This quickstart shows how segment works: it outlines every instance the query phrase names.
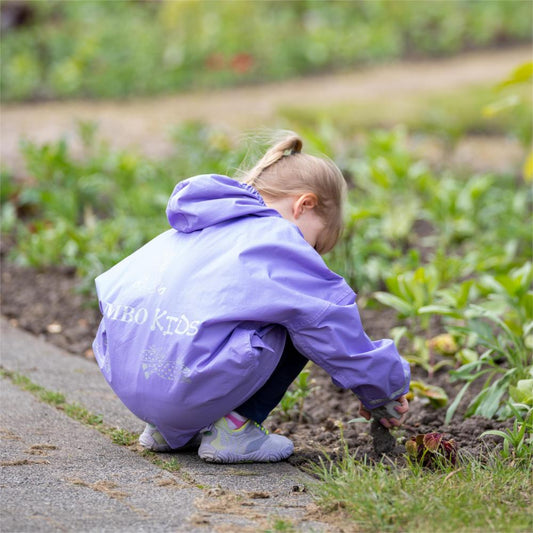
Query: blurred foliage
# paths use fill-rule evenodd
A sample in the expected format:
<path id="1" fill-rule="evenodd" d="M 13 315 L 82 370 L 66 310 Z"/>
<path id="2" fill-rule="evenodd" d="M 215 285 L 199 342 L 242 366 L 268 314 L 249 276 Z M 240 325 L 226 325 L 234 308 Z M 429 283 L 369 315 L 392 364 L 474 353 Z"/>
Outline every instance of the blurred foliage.
<path id="1" fill-rule="evenodd" d="M 344 238 L 327 258 L 331 266 L 365 294 L 387 287 L 389 294 L 408 298 L 401 312 L 425 328 L 426 320 L 418 315 L 420 308 L 432 304 L 438 291 L 482 272 L 500 275 L 523 264 L 530 256 L 531 191 L 524 181 L 511 174 L 465 176 L 447 171 L 437 172 L 411 154 L 406 145 L 407 133 L 404 128 L 373 131 L 360 143 L 347 143 L 336 129 L 324 127 L 317 131 L 304 131 L 307 151 L 326 153 L 339 163 L 350 184 L 349 200 Z M 26 265 L 43 266 L 59 263 L 76 266 L 80 274 L 90 279 L 130 253 L 167 226 L 164 213 L 167 200 L 176 182 L 195 174 L 214 173 L 233 175 L 246 154 L 246 147 L 227 132 L 197 123 L 185 123 L 174 131 L 174 154 L 163 161 L 155 161 L 130 151 L 111 150 L 97 138 L 93 124 L 80 124 L 80 132 L 85 148 L 81 157 L 74 157 L 65 140 L 42 145 L 26 142 L 22 148 L 29 176 L 23 183 L 4 170 L 1 191 L 3 232 L 12 233 L 17 244 L 12 251 L 12 258 Z M 420 296 L 420 279 L 431 280 L 431 289 Z"/>
<path id="2" fill-rule="evenodd" d="M 42 145 L 24 142 L 21 147 L 30 181 L 21 182 L 7 171 L 3 171 L 1 185 L 2 214 L 0 219 L 3 235 L 10 235 L 16 244 L 12 250 L 11 259 L 24 266 L 43 267 L 58 264 L 73 266 L 89 287 L 93 278 L 167 228 L 165 210 L 169 195 L 176 182 L 201 171 L 228 174 L 236 167 L 244 155 L 243 149 L 238 147 L 224 134 L 200 124 L 189 123 L 177 128 L 174 135 L 176 150 L 173 156 L 161 162 L 150 160 L 134 152 L 109 150 L 107 144 L 98 140 L 93 123 L 81 123 L 78 130 L 84 145 L 84 152 L 81 157 L 75 157 L 64 140 Z"/>
<path id="3" fill-rule="evenodd" d="M 363 133 L 369 129 L 390 128 L 398 124 L 404 124 L 409 131 L 438 137 L 452 144 L 458 141 L 466 135 L 492 135 L 513 136 L 526 146 L 530 146 L 532 140 L 533 108 L 532 103 L 533 99 L 532 84 L 528 82 L 518 87 L 501 87 L 473 86 L 428 94 L 421 93 L 397 95 L 383 106 L 381 98 L 367 97 L 356 102 L 338 104 L 325 101 L 321 104 L 312 107 L 300 106 L 296 103 L 282 108 L 279 112 L 281 116 L 291 123 L 292 128 L 310 130 L 320 128 L 322 123 L 333 122 L 336 128 L 346 135 L 352 135 L 356 132 Z M 494 106 L 503 101 L 509 103 L 504 109 L 495 110 Z M 492 110 L 491 116 L 486 110 Z"/>
<path id="4" fill-rule="evenodd" d="M 501 94 L 498 100 L 486 106 L 483 111 L 485 116 L 493 119 L 497 116 L 508 116 L 513 113 L 523 113 L 524 107 L 524 102 L 529 96 L 529 109 L 530 113 L 526 113 L 526 117 L 529 121 L 520 130 L 529 132 L 529 136 L 525 136 L 526 145 L 531 146 L 531 134 L 533 121 L 531 115 L 531 93 L 533 78 L 533 61 L 530 61 L 516 67 L 507 79 L 501 82 L 498 87 Z M 530 149 L 523 167 L 523 176 L 526 181 L 533 182 L 533 149 Z M 520 90 L 524 86 L 527 91 L 528 96 L 524 96 Z M 505 92 L 506 88 L 511 90 L 510 91 Z"/>
<path id="5" fill-rule="evenodd" d="M 167 1 L 155 2 L 126 0 L 104 1 L 53 1 L 2 2 L 2 37 L 1 92 L 3 101 L 76 97 L 115 98 L 133 95 L 146 95 L 192 88 L 216 87 L 239 83 L 279 79 L 326 70 L 350 68 L 366 63 L 402 57 L 443 56 L 469 49 L 530 41 L 531 35 L 532 3 L 519 0 L 455 0 L 412 1 L 380 0 L 351 2 L 311 0 L 277 2 L 227 1 Z M 26 5 L 27 14 L 19 25 L 11 13 L 15 4 Z"/>

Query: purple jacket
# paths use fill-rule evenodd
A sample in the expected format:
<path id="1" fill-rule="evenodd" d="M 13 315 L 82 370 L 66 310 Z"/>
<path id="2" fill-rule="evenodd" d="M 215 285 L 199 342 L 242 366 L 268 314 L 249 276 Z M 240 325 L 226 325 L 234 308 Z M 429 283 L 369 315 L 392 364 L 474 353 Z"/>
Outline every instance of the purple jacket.
<path id="1" fill-rule="evenodd" d="M 156 425 L 171 447 L 180 447 L 201 429 L 240 405 L 263 385 L 277 365 L 283 350 L 287 330 L 297 350 L 328 372 L 337 386 L 351 389 L 370 410 L 408 392 L 410 374 L 408 363 L 400 357 L 391 339 L 372 342 L 363 331 L 353 292 L 342 278 L 328 269 L 321 257 L 304 239 L 298 228 L 267 206 L 254 188 L 224 176 L 203 175 L 178 183 L 169 201 L 166 215 L 173 229 L 163 233 L 96 279 L 97 292 L 103 317 L 93 346 L 95 355 L 104 376 L 124 404 L 139 418 Z"/>

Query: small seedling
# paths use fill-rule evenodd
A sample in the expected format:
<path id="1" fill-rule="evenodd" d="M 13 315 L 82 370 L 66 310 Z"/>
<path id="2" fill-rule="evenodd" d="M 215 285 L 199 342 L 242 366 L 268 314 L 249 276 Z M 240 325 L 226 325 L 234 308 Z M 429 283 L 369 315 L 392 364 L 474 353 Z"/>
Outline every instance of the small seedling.
<path id="1" fill-rule="evenodd" d="M 410 438 L 405 445 L 408 455 L 423 466 L 431 467 L 436 466 L 440 463 L 450 463 L 455 466 L 457 455 L 457 445 L 453 439 L 447 440 L 442 433 L 435 433 L 419 434 Z"/>
<path id="2" fill-rule="evenodd" d="M 495 435 L 503 438 L 503 447 L 501 451 L 501 456 L 505 459 L 511 458 L 525 459 L 533 457 L 533 407 L 523 416 L 514 405 L 510 405 L 516 418 L 515 419 L 512 428 L 509 428 L 504 431 L 498 430 L 488 430 L 481 434 L 481 438 L 487 435 Z M 525 404 L 522 406 L 528 408 Z M 519 406 L 522 404 L 514 404 Z"/>

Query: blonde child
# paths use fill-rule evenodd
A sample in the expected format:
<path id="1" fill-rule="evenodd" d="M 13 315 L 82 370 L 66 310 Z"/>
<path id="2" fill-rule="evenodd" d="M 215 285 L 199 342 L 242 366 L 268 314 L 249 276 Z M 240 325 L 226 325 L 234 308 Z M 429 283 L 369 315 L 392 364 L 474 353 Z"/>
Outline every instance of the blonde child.
<path id="1" fill-rule="evenodd" d="M 361 402 L 361 414 L 369 419 L 374 408 L 393 405 L 396 412 L 380 420 L 384 426 L 400 425 L 408 409 L 409 367 L 390 340 L 371 341 L 363 331 L 352 288 L 326 265 L 320 256 L 333 248 L 342 232 L 342 207 L 346 186 L 341 172 L 331 161 L 302 153 L 302 140 L 293 134 L 271 147 L 241 183 L 221 175 L 202 175 L 177 183 L 168 203 L 167 214 L 171 228 L 97 278 L 96 285 L 103 318 L 93 348 L 102 373 L 124 404 L 148 425 L 140 438 L 141 445 L 158 452 L 182 448 L 196 438 L 201 440 L 198 455 L 208 462 L 279 461 L 293 453 L 293 444 L 288 438 L 267 432 L 261 425 L 309 359 L 326 370 L 336 385 L 353 390 Z"/>

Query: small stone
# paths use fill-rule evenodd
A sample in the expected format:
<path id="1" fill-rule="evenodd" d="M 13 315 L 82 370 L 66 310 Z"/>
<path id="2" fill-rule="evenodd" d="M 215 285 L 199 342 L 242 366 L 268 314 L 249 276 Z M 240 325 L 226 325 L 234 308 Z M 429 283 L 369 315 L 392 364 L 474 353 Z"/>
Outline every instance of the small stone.
<path id="1" fill-rule="evenodd" d="M 62 331 L 62 325 L 56 322 L 52 322 L 54 323 L 49 324 L 46 329 L 48 333 L 55 334 L 61 333 Z"/>
<path id="2" fill-rule="evenodd" d="M 220 487 L 213 487 L 207 490 L 207 495 L 215 497 L 219 497 L 225 494 L 225 491 Z"/>
<path id="3" fill-rule="evenodd" d="M 294 485 L 292 489 L 292 492 L 296 492 L 301 493 L 306 492 L 306 489 L 304 485 Z"/>

